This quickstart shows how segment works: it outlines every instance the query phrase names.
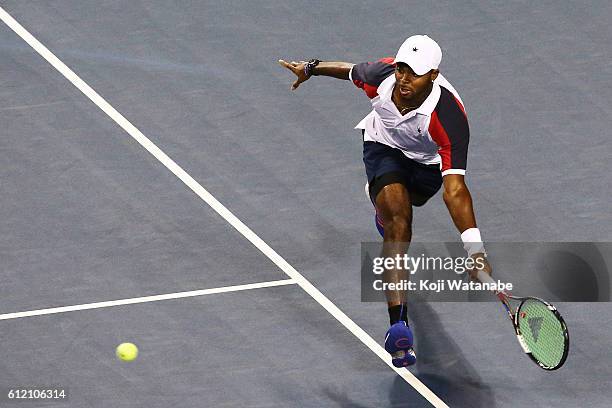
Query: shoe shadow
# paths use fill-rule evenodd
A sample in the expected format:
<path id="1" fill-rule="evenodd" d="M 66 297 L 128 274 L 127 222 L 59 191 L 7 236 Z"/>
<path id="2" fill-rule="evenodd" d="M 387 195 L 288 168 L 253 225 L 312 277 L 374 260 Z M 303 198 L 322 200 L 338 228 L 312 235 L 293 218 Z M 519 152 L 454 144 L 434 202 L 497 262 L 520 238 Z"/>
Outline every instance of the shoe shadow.
<path id="1" fill-rule="evenodd" d="M 438 317 L 430 305 L 424 301 L 409 301 L 409 312 L 416 339 L 417 363 L 415 376 L 450 407 L 490 408 L 496 406 L 494 397 L 489 386 L 483 383 L 477 372 L 462 355 L 459 347 L 444 330 Z M 390 388 L 389 399 L 392 407 L 418 407 L 414 400 L 414 391 L 401 378 L 397 377 Z"/>

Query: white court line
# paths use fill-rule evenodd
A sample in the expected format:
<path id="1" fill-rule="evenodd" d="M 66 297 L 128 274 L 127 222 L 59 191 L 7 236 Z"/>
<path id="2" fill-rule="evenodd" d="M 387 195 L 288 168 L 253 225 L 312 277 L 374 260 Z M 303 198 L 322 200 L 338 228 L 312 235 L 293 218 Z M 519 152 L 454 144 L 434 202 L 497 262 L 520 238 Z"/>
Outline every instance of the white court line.
<path id="1" fill-rule="evenodd" d="M 400 376 L 435 407 L 448 407 L 444 402 L 411 373 L 405 369 L 398 369 L 392 365 L 390 355 L 367 333 L 355 323 L 275 251 L 204 188 L 115 109 L 95 91 L 26 30 L 0 6 L 0 19 L 28 44 L 86 96 L 184 183 L 197 195 L 290 277 L 305 291 Z"/>
<path id="2" fill-rule="evenodd" d="M 108 301 L 43 309 L 3 314 L 0 315 L 0 320 L 5 320 L 69 312 L 102 308 L 133 304 L 192 297 L 231 292 L 241 291 L 253 289 L 274 287 L 295 284 L 297 283 L 292 279 L 280 280 L 222 287 L 157 295 Z"/>

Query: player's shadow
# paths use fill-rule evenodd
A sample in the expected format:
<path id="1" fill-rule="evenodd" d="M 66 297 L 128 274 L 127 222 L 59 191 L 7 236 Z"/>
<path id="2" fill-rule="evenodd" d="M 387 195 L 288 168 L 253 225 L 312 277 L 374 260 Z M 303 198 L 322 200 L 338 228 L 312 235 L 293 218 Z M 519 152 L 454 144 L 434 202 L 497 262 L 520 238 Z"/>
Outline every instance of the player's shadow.
<path id="1" fill-rule="evenodd" d="M 409 301 L 411 324 L 415 330 L 417 352 L 418 360 L 416 369 L 411 369 L 418 379 L 447 404 L 452 407 L 491 408 L 496 406 L 494 397 L 489 386 L 483 383 L 476 371 L 462 355 L 460 349 L 443 328 L 438 317 L 429 304 L 423 301 Z M 387 403 L 378 403 L 375 407 L 402 408 L 419 408 L 432 406 L 400 377 L 396 376 L 389 388 L 389 398 Z M 324 391 L 328 398 L 341 408 L 373 408 L 373 406 L 354 400 L 346 393 L 327 387 Z"/>
<path id="2" fill-rule="evenodd" d="M 443 328 L 438 317 L 429 304 L 423 301 L 409 301 L 411 324 L 414 328 L 417 341 L 416 347 L 418 360 L 416 377 L 445 402 L 450 406 L 473 407 L 484 407 L 488 408 L 496 406 L 490 387 L 483 383 L 476 371 L 463 356 L 460 349 Z M 414 391 L 407 386 L 403 379 L 397 377 L 390 388 L 389 399 L 392 407 L 413 407 Z"/>

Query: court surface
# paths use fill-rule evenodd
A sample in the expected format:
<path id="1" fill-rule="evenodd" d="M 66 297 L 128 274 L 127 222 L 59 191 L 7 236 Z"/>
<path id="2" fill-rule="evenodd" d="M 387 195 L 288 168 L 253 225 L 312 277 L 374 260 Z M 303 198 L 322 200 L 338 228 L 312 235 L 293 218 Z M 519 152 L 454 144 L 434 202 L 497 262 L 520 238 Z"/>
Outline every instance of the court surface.
<path id="1" fill-rule="evenodd" d="M 0 291 L 0 389 L 56 385 L 68 389 L 67 401 L 37 403 L 0 401 L 0 406 L 89 407 L 432 407 L 423 393 L 435 393 L 433 405 L 459 407 L 609 407 L 612 399 L 610 358 L 612 313 L 608 303 L 559 303 L 571 331 L 572 349 L 567 364 L 556 373 L 544 372 L 523 356 L 499 307 L 493 304 L 414 304 L 410 312 L 417 339 L 418 362 L 409 374 L 398 375 L 375 353 L 388 325 L 385 305 L 359 302 L 359 242 L 379 240 L 365 196 L 360 134 L 352 128 L 369 110 L 368 97 L 348 82 L 316 77 L 291 93 L 291 74 L 276 64 L 278 58 L 365 61 L 393 55 L 406 36 L 423 32 L 438 40 L 444 52 L 441 70 L 461 94 L 467 109 L 472 133 L 468 177 L 483 238 L 493 241 L 611 241 L 610 133 L 612 113 L 610 3 L 570 4 L 493 1 L 419 3 L 332 1 L 290 2 L 268 1 L 1 1 L 0 6 L 124 118 L 107 114 L 3 22 L 0 26 L 0 169 L 0 253 L 2 276 Z M 414 214 L 415 241 L 455 241 L 459 239 L 439 194 Z M 125 340 L 140 346 L 140 356 L 134 363 L 121 363 L 114 357 L 114 347 Z M 229 287 L 221 293 L 200 293 L 132 304 L 120 300 Z M 14 313 L 106 301 L 119 302 L 31 316 Z M 149 153 L 136 139 L 141 133 L 154 145 Z M 222 216 L 207 203 L 217 199 Z"/>

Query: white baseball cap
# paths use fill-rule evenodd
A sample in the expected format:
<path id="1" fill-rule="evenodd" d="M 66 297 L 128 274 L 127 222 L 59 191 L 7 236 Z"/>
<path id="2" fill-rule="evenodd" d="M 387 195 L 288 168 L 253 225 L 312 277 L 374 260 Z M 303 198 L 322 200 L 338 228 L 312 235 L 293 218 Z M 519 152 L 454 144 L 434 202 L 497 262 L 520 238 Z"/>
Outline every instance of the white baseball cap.
<path id="1" fill-rule="evenodd" d="M 433 69 L 437 69 L 441 61 L 442 55 L 441 49 L 435 41 L 426 35 L 415 35 L 406 39 L 399 49 L 395 58 L 395 62 L 402 62 L 408 64 L 417 75 L 423 75 Z"/>

